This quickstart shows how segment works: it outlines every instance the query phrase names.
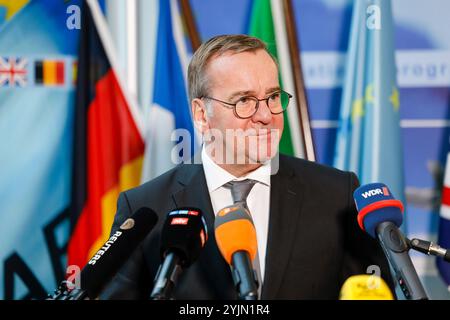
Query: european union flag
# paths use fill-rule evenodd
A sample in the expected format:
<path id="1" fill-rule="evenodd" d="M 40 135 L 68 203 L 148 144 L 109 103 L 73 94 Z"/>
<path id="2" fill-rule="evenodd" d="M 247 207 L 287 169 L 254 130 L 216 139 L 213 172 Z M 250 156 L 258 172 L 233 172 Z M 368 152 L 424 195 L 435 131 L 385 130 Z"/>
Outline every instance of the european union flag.
<path id="1" fill-rule="evenodd" d="M 334 167 L 355 172 L 358 176 L 362 184 L 381 182 L 388 186 L 396 198 L 404 202 L 403 148 L 402 147 L 399 110 L 400 106 L 399 93 L 396 83 L 396 70 L 393 39 L 394 31 L 390 0 L 357 0 L 354 4 L 349 47 L 347 59 L 347 67 L 341 105 L 340 118 L 334 162 Z"/>

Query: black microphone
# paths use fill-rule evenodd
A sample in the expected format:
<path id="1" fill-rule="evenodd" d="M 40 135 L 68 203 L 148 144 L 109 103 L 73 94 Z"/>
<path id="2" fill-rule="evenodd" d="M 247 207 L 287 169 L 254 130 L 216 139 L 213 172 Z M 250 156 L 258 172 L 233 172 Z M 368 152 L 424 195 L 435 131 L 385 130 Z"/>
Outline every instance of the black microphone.
<path id="1" fill-rule="evenodd" d="M 154 283 L 155 283 L 150 298 L 154 300 L 162 300 L 171 299 L 171 294 L 182 271 L 196 261 L 208 238 L 208 233 L 205 221 L 201 211 L 198 208 L 184 207 L 175 209 L 169 213 L 164 224 L 161 235 L 161 255 L 162 263 L 159 268 Z"/>
<path id="2" fill-rule="evenodd" d="M 136 247 L 140 244 L 153 228 L 156 224 L 158 219 L 157 214 L 150 208 L 143 207 L 138 210 L 120 226 L 90 260 L 82 270 L 80 274 L 80 284 L 78 287 L 73 283 L 67 281 L 63 281 L 58 289 L 56 289 L 54 295 L 49 297 L 48 300 L 73 300 L 96 299 L 106 284 L 110 282 L 119 269 L 131 255 Z"/>
<path id="3" fill-rule="evenodd" d="M 395 277 L 399 284 L 404 294 L 406 299 L 417 300 L 427 300 L 427 296 L 408 253 L 409 249 L 408 241 L 398 228 L 401 226 L 403 219 L 403 204 L 398 200 L 394 199 L 386 185 L 379 183 L 372 183 L 360 187 L 354 191 L 354 198 L 356 206 L 358 210 L 358 222 L 361 229 L 365 231 L 380 242 L 382 248 L 395 273 Z"/>

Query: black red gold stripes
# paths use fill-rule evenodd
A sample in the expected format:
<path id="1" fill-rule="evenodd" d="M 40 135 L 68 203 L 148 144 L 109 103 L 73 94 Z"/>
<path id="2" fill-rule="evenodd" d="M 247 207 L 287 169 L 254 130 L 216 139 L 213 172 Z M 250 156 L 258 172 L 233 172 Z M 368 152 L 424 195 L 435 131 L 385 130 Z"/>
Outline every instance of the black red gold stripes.
<path id="1" fill-rule="evenodd" d="M 39 60 L 35 62 L 35 83 L 39 85 L 50 86 L 60 86 L 65 84 L 65 65 L 64 61 L 60 60 Z"/>

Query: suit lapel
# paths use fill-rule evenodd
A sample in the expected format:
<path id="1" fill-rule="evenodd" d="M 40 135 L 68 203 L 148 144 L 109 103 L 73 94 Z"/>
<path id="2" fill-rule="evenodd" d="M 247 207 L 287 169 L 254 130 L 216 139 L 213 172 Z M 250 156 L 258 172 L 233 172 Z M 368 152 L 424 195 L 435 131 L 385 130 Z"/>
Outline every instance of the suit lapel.
<path id="1" fill-rule="evenodd" d="M 296 231 L 297 222 L 301 212 L 301 208 L 303 193 L 303 188 L 301 183 L 292 170 L 292 169 L 280 163 L 279 172 L 271 177 L 270 214 L 269 221 L 269 225 L 264 283 L 262 290 L 262 299 L 275 299 L 283 278 L 292 249 Z"/>
<path id="2" fill-rule="evenodd" d="M 184 165 L 182 173 L 178 177 L 179 188 L 173 194 L 173 199 L 177 207 L 188 206 L 197 207 L 202 210 L 203 215 L 206 221 L 209 233 L 214 230 L 214 214 L 204 174 L 202 165 L 198 164 L 192 164 L 190 165 Z"/>
<path id="3" fill-rule="evenodd" d="M 262 299 L 276 299 L 290 256 L 292 249 L 299 217 L 301 213 L 301 207 L 303 195 L 303 184 L 289 167 L 280 162 L 279 172 L 271 177 L 270 211 L 264 283 L 262 290 Z M 206 220 L 208 231 L 208 240 L 203 252 L 199 257 L 200 266 L 208 284 L 213 287 L 217 297 L 224 299 L 237 299 L 237 294 L 232 279 L 230 269 L 217 247 L 214 232 L 214 214 L 202 166 L 201 164 L 185 165 L 178 178 L 179 185 L 172 195 L 176 207 L 189 206 L 201 209 Z M 280 161 L 284 160 L 280 155 Z"/>
<path id="4" fill-rule="evenodd" d="M 215 218 L 202 166 L 201 164 L 193 164 L 189 165 L 185 165 L 178 179 L 179 185 L 179 189 L 174 192 L 172 196 L 177 208 L 185 206 L 196 207 L 202 211 L 205 218 L 208 230 L 208 240 L 204 249 L 199 259 L 199 266 L 202 270 L 209 285 L 214 287 L 214 290 L 221 299 L 236 299 L 236 294 L 233 285 L 230 269 L 217 247 L 214 232 L 214 222 Z"/>

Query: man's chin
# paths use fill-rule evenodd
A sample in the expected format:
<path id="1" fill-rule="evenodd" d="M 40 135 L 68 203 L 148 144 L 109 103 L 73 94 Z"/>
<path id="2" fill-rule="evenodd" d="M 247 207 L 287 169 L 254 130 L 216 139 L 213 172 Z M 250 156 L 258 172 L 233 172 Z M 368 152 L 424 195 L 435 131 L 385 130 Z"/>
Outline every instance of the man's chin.
<path id="1" fill-rule="evenodd" d="M 250 162 L 252 163 L 261 164 L 263 165 L 271 161 L 273 157 L 269 157 L 267 156 L 265 157 L 259 157 L 255 159 L 251 159 Z"/>
<path id="2" fill-rule="evenodd" d="M 274 158 L 277 154 L 277 149 L 273 150 L 268 150 L 262 149 L 264 150 L 258 150 L 258 152 L 255 151 L 254 153 L 250 152 L 248 155 L 249 162 L 252 163 L 264 164 L 268 162 Z"/>

